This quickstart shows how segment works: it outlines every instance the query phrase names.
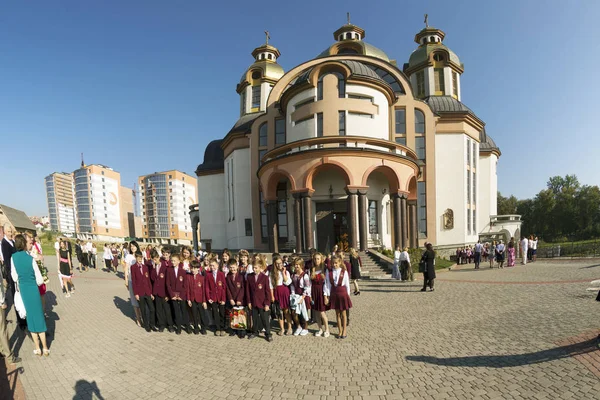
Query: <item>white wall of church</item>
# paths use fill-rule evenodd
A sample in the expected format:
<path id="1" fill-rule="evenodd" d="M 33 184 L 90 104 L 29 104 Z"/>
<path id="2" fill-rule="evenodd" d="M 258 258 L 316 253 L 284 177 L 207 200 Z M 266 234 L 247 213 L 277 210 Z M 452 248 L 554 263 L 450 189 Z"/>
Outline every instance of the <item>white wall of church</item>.
<path id="1" fill-rule="evenodd" d="M 497 215 L 497 172 L 496 170 L 498 157 L 494 154 L 491 154 L 480 157 L 478 166 L 479 174 L 479 200 L 478 205 L 479 215 L 478 226 L 477 228 L 479 233 L 488 232 L 490 231 L 490 221 L 489 216 L 493 215 Z"/>
<path id="2" fill-rule="evenodd" d="M 352 114 L 352 110 L 347 110 L 346 121 L 346 135 L 351 136 L 361 136 L 377 138 L 389 140 L 389 109 L 387 99 L 383 93 L 378 90 L 369 87 L 358 85 L 346 85 L 346 92 L 347 96 L 352 94 L 356 95 L 367 96 L 373 98 L 373 104 L 378 106 L 378 114 L 374 115 L 370 118 L 365 116 Z"/>
<path id="3" fill-rule="evenodd" d="M 201 240 L 212 239 L 212 247 L 216 249 L 221 249 L 226 247 L 227 240 L 225 228 L 226 218 L 226 207 L 224 187 L 224 173 L 202 176 L 197 177 L 199 214 L 200 224 Z"/>
<path id="4" fill-rule="evenodd" d="M 314 118 L 297 123 L 293 123 L 291 117 L 292 114 L 295 110 L 295 106 L 300 103 L 311 98 L 316 98 L 316 89 L 312 88 L 298 93 L 289 100 L 286 111 L 286 139 L 288 143 L 299 140 L 303 140 L 309 138 L 316 137 L 316 119 Z"/>
<path id="5" fill-rule="evenodd" d="M 252 204 L 250 182 L 250 149 L 239 149 L 232 152 L 225 160 L 225 172 L 221 187 L 225 194 L 223 201 L 225 208 L 225 212 L 223 213 L 222 224 L 226 224 L 226 242 L 225 246 L 219 248 L 227 247 L 233 249 L 250 248 L 254 247 L 253 236 L 245 236 L 245 219 L 252 219 Z M 233 190 L 227 188 L 228 183 L 233 178 Z M 254 230 L 259 228 L 252 226 Z"/>
<path id="6" fill-rule="evenodd" d="M 436 186 L 436 220 L 437 246 L 456 245 L 464 244 L 466 240 L 466 209 L 467 199 L 466 176 L 466 156 L 465 151 L 466 139 L 463 133 L 449 134 L 444 133 L 435 136 L 435 152 L 436 162 L 435 166 Z M 454 214 L 454 229 L 445 229 L 443 217 L 446 209 L 451 209 Z"/>

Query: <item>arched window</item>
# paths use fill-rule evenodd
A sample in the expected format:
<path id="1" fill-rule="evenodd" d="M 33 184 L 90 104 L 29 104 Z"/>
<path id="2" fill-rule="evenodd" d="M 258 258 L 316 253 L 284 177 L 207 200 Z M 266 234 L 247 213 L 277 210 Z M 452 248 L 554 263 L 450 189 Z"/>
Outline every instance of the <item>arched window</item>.
<path id="1" fill-rule="evenodd" d="M 424 134 L 425 132 L 425 119 L 424 114 L 421 110 L 415 109 L 414 113 L 415 115 L 415 133 L 418 134 Z"/>
<path id="2" fill-rule="evenodd" d="M 263 123 L 259 128 L 259 147 L 262 147 L 267 146 L 268 130 L 268 125 L 267 123 Z"/>
<path id="3" fill-rule="evenodd" d="M 337 54 L 358 54 L 358 51 L 355 49 L 348 47 L 343 47 L 338 50 Z"/>
<path id="4" fill-rule="evenodd" d="M 345 81 L 344 77 L 341 73 L 337 72 L 329 72 L 321 75 L 318 81 L 317 88 L 317 100 L 323 100 L 323 80 L 326 75 L 331 74 L 335 75 L 338 79 L 338 94 L 339 98 L 345 98 Z"/>

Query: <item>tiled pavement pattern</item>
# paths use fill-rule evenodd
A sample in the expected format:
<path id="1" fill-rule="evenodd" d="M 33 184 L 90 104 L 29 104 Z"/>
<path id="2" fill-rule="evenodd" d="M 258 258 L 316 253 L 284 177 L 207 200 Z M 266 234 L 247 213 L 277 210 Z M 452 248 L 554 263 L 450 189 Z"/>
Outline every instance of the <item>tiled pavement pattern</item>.
<path id="1" fill-rule="evenodd" d="M 600 278 L 599 262 L 565 263 L 537 263 L 501 270 L 460 271 L 440 273 L 435 292 L 420 293 L 420 282 L 404 283 L 393 281 L 362 282 L 361 296 L 354 297 L 348 339 L 275 336 L 273 344 L 257 338 L 252 341 L 224 337 L 147 333 L 135 325 L 124 282 L 107 273 L 92 271 L 76 277 L 77 292 L 68 300 L 61 295 L 56 277 L 51 278 L 50 290 L 56 294 L 50 314 L 50 327 L 56 330 L 49 359 L 33 357 L 31 343 L 27 338 L 20 349 L 23 373 L 19 375 L 28 399 L 89 399 L 102 397 L 106 399 L 237 399 L 241 398 L 358 399 L 493 399 L 557 398 L 600 399 L 600 379 L 594 373 L 598 359 L 593 337 L 600 329 L 600 303 L 594 301 L 595 293 L 585 292 L 589 281 Z M 578 354 L 586 357 L 587 364 L 578 360 Z M 531 281 L 544 282 L 540 284 L 518 284 Z M 51 272 L 56 267 L 49 261 Z"/>

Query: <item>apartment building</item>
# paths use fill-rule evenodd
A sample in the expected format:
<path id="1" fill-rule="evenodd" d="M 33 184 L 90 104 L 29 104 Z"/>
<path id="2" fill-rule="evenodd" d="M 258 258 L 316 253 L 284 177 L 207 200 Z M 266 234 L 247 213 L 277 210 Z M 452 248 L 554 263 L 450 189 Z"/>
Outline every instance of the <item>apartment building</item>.
<path id="1" fill-rule="evenodd" d="M 197 183 L 194 177 L 177 170 L 163 171 L 139 177 L 140 195 L 140 205 L 142 220 L 142 236 L 149 241 L 155 243 L 191 245 L 193 236 L 188 207 L 196 203 Z"/>
<path id="2" fill-rule="evenodd" d="M 106 241 L 121 241 L 126 237 L 133 236 L 128 222 L 129 214 L 133 215 L 133 189 L 121 187 L 120 174 L 107 166 L 96 164 L 91 165 L 84 165 L 73 172 L 74 192 L 77 221 L 77 236 L 82 239 L 88 239 Z"/>
<path id="3" fill-rule="evenodd" d="M 61 232 L 67 234 L 73 234 L 76 230 L 76 216 L 74 195 L 73 180 L 72 174 L 61 172 L 55 172 L 45 177 L 45 185 L 47 200 L 49 219 L 51 230 Z"/>

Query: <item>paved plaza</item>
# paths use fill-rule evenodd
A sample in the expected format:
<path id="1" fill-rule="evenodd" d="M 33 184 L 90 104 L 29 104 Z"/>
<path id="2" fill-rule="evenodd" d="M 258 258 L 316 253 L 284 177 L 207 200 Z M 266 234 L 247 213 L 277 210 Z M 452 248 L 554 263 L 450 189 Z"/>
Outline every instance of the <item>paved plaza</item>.
<path id="1" fill-rule="evenodd" d="M 23 360 L 19 370 L 11 372 L 9 382 L 11 390 L 20 383 L 26 399 L 194 399 L 285 398 L 318 399 L 436 399 L 551 398 L 598 399 L 600 390 L 600 352 L 594 342 L 600 328 L 600 303 L 594 301 L 596 293 L 586 291 L 591 280 L 600 278 L 600 261 L 536 263 L 499 270 L 465 270 L 439 273 L 435 292 L 419 293 L 420 282 L 362 281 L 361 296 L 354 297 L 348 339 L 274 336 L 274 342 L 223 337 L 148 333 L 136 326 L 124 282 L 113 274 L 99 271 L 76 274 L 76 293 L 68 299 L 62 295 L 56 277 L 52 275 L 48 293 L 49 328 L 55 332 L 50 345 L 51 356 L 46 358 L 33 357 L 31 340 L 17 341 L 16 346 Z M 55 271 L 55 261 L 47 259 L 50 271 Z M 16 320 L 12 309 L 9 320 Z M 8 328 L 13 333 L 14 322 Z"/>

